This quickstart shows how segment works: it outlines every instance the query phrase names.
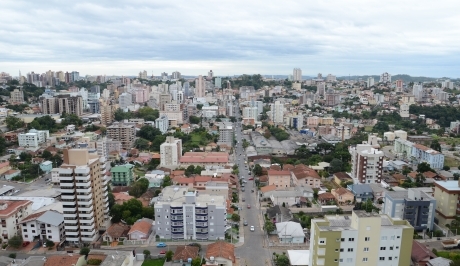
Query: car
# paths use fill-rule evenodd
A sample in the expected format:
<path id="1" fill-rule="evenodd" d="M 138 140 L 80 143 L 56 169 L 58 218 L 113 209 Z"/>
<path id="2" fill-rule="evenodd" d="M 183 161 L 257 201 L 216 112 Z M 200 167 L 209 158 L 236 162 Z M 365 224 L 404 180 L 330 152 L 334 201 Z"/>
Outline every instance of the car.
<path id="1" fill-rule="evenodd" d="M 251 192 L 254 192 L 254 189 L 251 189 Z"/>
<path id="2" fill-rule="evenodd" d="M 166 250 L 161 250 L 159 253 L 159 255 L 165 255 L 166 254 Z"/>
<path id="3" fill-rule="evenodd" d="M 167 246 L 164 242 L 160 242 L 155 246 L 160 247 L 167 247 Z"/>
<path id="4" fill-rule="evenodd" d="M 250 229 L 250 231 L 253 231 L 251 232 L 255 231 L 255 227 L 253 226 L 251 226 Z"/>
<path id="5" fill-rule="evenodd" d="M 247 181 L 245 180 L 241 181 L 244 183 L 247 183 Z"/>
<path id="6" fill-rule="evenodd" d="M 249 210 L 251 208 L 250 204 L 248 204 L 247 207 Z"/>
<path id="7" fill-rule="evenodd" d="M 243 223 L 244 226 L 247 226 L 248 224 L 249 223 L 245 220 Z"/>
<path id="8" fill-rule="evenodd" d="M 247 180 L 255 180 L 253 179 L 255 178 L 251 177 Z"/>
<path id="9" fill-rule="evenodd" d="M 242 192 L 246 192 L 245 191 L 244 185 L 241 190 Z"/>
<path id="10" fill-rule="evenodd" d="M 242 202 L 245 202 L 245 198 L 242 198 Z"/>

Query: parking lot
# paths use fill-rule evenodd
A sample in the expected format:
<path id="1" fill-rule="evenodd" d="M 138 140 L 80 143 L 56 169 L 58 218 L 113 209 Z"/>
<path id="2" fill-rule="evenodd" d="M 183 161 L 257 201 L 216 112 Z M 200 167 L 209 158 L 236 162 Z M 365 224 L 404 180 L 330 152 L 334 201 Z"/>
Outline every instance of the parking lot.
<path id="1" fill-rule="evenodd" d="M 20 191 L 11 195 L 12 196 L 19 196 L 22 194 L 30 191 L 47 189 L 48 188 L 52 188 L 52 185 L 48 183 L 45 180 L 50 177 L 49 176 L 48 174 L 47 176 L 36 179 L 34 182 L 30 183 L 26 183 L 15 181 L 0 180 L 0 187 L 7 185 L 12 186 L 16 189 L 14 190 L 18 190 Z"/>

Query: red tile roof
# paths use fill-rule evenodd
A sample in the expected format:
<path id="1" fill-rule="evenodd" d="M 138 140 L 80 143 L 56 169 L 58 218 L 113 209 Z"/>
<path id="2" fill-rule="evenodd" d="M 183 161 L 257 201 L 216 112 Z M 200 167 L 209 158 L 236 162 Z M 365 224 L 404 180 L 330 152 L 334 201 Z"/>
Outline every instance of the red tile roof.
<path id="1" fill-rule="evenodd" d="M 197 257 L 199 252 L 199 248 L 200 247 L 184 245 L 186 246 L 179 246 L 177 247 L 173 257 L 173 261 L 177 261 L 181 260 L 183 261 L 187 261 L 188 258 L 192 258 L 192 259 Z"/>
<path id="2" fill-rule="evenodd" d="M 274 170 L 268 170 L 268 174 L 269 176 L 272 175 L 285 175 L 290 176 L 290 171 Z"/>
<path id="3" fill-rule="evenodd" d="M 152 224 L 146 221 L 141 221 L 134 223 L 134 224 L 129 231 L 128 234 L 130 234 L 136 231 L 143 232 L 141 233 L 148 234 L 151 228 L 152 228 Z"/>
<path id="4" fill-rule="evenodd" d="M 224 241 L 218 241 L 214 243 L 207 246 L 206 258 L 209 259 L 210 257 L 219 258 L 223 258 L 228 259 L 235 263 L 236 261 L 234 250 L 235 249 L 233 244 L 228 243 Z"/>
<path id="5" fill-rule="evenodd" d="M 19 211 L 19 209 L 27 206 L 32 204 L 32 201 L 26 200 L 17 200 L 13 201 L 7 200 L 1 200 L 0 202 L 0 206 L 4 206 L 4 204 L 6 204 L 6 208 L 4 209 L 0 209 L 0 218 L 5 218 L 9 217 L 13 214 Z"/>

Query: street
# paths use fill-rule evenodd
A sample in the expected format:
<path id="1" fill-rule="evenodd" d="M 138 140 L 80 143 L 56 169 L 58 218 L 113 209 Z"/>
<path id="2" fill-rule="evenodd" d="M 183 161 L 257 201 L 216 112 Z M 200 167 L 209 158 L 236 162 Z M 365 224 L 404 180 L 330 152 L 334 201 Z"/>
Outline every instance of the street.
<path id="1" fill-rule="evenodd" d="M 263 245 L 265 236 L 264 229 L 262 228 L 259 215 L 260 211 L 259 204 L 256 199 L 256 193 L 250 191 L 256 187 L 254 181 L 247 180 L 253 175 L 249 175 L 249 171 L 247 162 L 247 157 L 242 146 L 242 129 L 239 121 L 240 115 L 238 103 L 235 112 L 237 121 L 235 124 L 235 130 L 237 143 L 235 147 L 235 162 L 238 166 L 239 172 L 239 178 L 243 178 L 247 181 L 244 192 L 240 191 L 240 196 L 239 196 L 242 208 L 241 215 L 241 222 L 246 221 L 248 222 L 248 226 L 244 226 L 239 230 L 244 230 L 244 245 L 236 248 L 236 256 L 241 258 L 240 265 L 249 266 L 258 266 L 265 265 L 266 260 L 270 259 L 270 254 L 268 248 L 264 248 Z M 254 226 L 255 230 L 254 232 L 250 231 L 251 226 Z M 241 198 L 245 198 L 245 203 L 241 202 Z"/>

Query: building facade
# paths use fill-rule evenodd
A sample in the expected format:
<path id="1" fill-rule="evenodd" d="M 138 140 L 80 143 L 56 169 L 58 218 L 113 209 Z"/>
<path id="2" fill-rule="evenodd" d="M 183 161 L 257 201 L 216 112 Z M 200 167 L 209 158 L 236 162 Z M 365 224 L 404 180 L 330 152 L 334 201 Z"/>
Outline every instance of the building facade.
<path id="1" fill-rule="evenodd" d="M 1 237 L 5 243 L 12 237 L 16 235 L 20 232 L 21 228 L 21 224 L 19 222 L 21 219 L 26 217 L 32 213 L 32 206 L 33 202 L 28 200 L 0 200 L 0 225 Z"/>
<path id="2" fill-rule="evenodd" d="M 371 145 L 367 144 L 357 144 L 359 145 L 349 147 L 349 151 L 351 155 L 352 167 L 351 175 L 355 183 L 380 183 L 381 181 L 383 169 L 383 159 L 384 155 L 383 152 L 376 149 Z"/>
<path id="3" fill-rule="evenodd" d="M 136 137 L 136 132 L 135 125 L 131 124 L 115 123 L 108 127 L 107 128 L 107 137 L 115 141 L 120 141 L 122 145 L 122 148 L 128 150 L 132 148 L 134 144 Z"/>
<path id="4" fill-rule="evenodd" d="M 460 215 L 460 208 L 456 206 L 460 203 L 460 186 L 459 181 L 449 180 L 445 181 L 435 181 L 434 186 L 434 197 L 436 201 L 436 212 L 435 216 L 438 221 L 438 224 L 442 226 L 449 224 L 454 220 Z"/>
<path id="5" fill-rule="evenodd" d="M 39 147 L 39 144 L 47 142 L 46 141 L 48 137 L 49 139 L 49 130 L 40 130 L 30 129 L 28 133 L 24 133 L 18 134 L 18 142 L 19 146 L 24 147 L 35 148 Z"/>
<path id="6" fill-rule="evenodd" d="M 22 225 L 22 236 L 24 241 L 28 241 L 33 242 L 37 238 L 46 243 L 46 240 L 50 240 L 54 242 L 61 242 L 65 240 L 64 221 L 63 214 L 52 210 L 50 210 L 32 214 L 20 221 Z"/>
<path id="7" fill-rule="evenodd" d="M 176 139 L 172 136 L 168 136 L 166 139 L 165 143 L 161 144 L 160 147 L 160 164 L 163 166 L 178 166 L 180 163 L 180 159 L 182 156 L 182 140 L 180 139 Z"/>

